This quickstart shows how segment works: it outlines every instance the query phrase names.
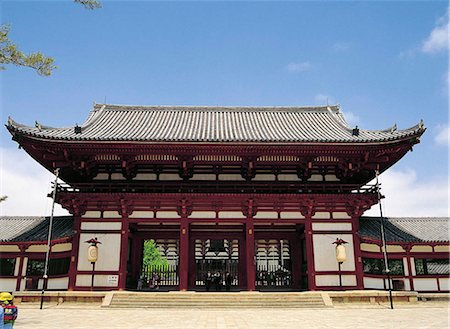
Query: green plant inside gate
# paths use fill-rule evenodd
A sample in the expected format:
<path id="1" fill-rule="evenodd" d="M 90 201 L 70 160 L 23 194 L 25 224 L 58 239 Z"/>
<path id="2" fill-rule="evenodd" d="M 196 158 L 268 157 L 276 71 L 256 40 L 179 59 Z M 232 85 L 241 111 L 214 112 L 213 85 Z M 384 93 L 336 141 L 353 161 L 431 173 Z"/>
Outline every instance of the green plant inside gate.
<path id="1" fill-rule="evenodd" d="M 163 257 L 160 252 L 156 245 L 155 241 L 153 239 L 151 240 L 146 240 L 144 241 L 143 262 L 143 266 L 146 267 L 151 266 L 164 267 L 169 266 L 169 263 L 166 258 Z"/>

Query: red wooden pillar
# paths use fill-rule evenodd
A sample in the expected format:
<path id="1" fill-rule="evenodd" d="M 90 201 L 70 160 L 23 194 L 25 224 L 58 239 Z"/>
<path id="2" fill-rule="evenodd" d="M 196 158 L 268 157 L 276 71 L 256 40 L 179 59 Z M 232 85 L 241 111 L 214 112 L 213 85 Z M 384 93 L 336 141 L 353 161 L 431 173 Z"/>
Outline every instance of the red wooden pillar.
<path id="1" fill-rule="evenodd" d="M 80 246 L 80 242 L 81 220 L 81 216 L 74 215 L 74 234 L 72 240 L 72 244 L 70 264 L 69 271 L 69 276 L 68 291 L 74 291 L 76 283 L 76 278 L 78 262 L 78 254 Z M 87 254 L 87 248 L 86 250 L 86 256 Z"/>
<path id="2" fill-rule="evenodd" d="M 410 252 L 412 247 L 411 244 L 407 244 L 409 245 L 405 246 L 406 250 L 407 265 L 408 271 L 408 277 L 410 285 L 410 291 L 414 291 L 414 283 L 412 271 L 411 256 Z M 439 280 L 438 278 L 438 282 L 439 284 Z"/>
<path id="3" fill-rule="evenodd" d="M 188 278 L 189 282 L 188 289 L 191 289 L 195 288 L 196 284 L 196 268 L 195 247 L 195 239 L 190 239 L 189 248 L 189 262 L 188 260 L 189 265 Z"/>
<path id="4" fill-rule="evenodd" d="M 16 291 L 20 291 L 21 283 L 23 275 L 23 268 L 25 253 L 27 246 L 23 245 L 20 245 L 18 246 L 20 250 L 19 265 L 18 272 L 16 286 Z"/>
<path id="5" fill-rule="evenodd" d="M 124 214 L 122 218 L 121 241 L 120 261 L 119 272 L 119 279 L 118 286 L 119 290 L 126 290 L 127 273 L 128 251 L 129 224 L 128 216 Z"/>
<path id="6" fill-rule="evenodd" d="M 357 289 L 364 289 L 364 282 L 363 280 L 364 276 L 362 259 L 361 244 L 359 233 L 359 215 L 352 218 L 352 233 L 354 246 L 355 264 L 355 269 Z"/>
<path id="7" fill-rule="evenodd" d="M 132 252 L 131 265 L 131 273 L 133 281 L 137 282 L 139 278 L 141 273 L 143 248 L 143 239 L 135 234 L 132 237 L 132 244 L 131 249 L 132 247 L 131 254 Z"/>
<path id="8" fill-rule="evenodd" d="M 307 265 L 308 287 L 308 289 L 312 291 L 316 290 L 315 277 L 314 254 L 313 250 L 312 227 L 312 219 L 310 214 L 305 217 L 305 241 L 306 247 Z"/>
<path id="9" fill-rule="evenodd" d="M 188 221 L 186 217 L 181 218 L 180 226 L 179 255 L 179 291 L 188 291 L 188 282 L 189 260 L 189 226 Z"/>
<path id="10" fill-rule="evenodd" d="M 248 217 L 246 223 L 246 264 L 247 286 L 247 291 L 255 291 L 255 281 L 256 277 L 254 256 L 255 258 L 255 247 L 254 232 L 254 228 L 253 219 L 250 217 Z"/>
<path id="11" fill-rule="evenodd" d="M 295 236 L 297 238 L 290 240 L 291 253 L 292 273 L 292 288 L 297 290 L 300 289 L 301 285 L 301 270 L 302 262 L 301 245 L 301 241 L 299 236 Z"/>
<path id="12" fill-rule="evenodd" d="M 238 285 L 240 289 L 245 289 L 247 277 L 246 274 L 246 249 L 244 245 L 245 242 L 243 238 L 239 238 L 238 241 L 238 252 L 239 262 L 238 269 L 239 267 L 238 280 Z"/>

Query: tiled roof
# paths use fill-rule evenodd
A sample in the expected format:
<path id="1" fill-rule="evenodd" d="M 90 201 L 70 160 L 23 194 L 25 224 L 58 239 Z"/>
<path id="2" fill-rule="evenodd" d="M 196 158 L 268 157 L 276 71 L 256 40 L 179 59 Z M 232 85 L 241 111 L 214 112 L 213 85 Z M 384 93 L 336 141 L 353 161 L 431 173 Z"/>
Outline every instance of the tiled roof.
<path id="1" fill-rule="evenodd" d="M 20 216 L 14 217 L 4 216 L 0 218 L 0 241 L 9 242 L 45 241 L 47 240 L 50 218 L 48 217 L 28 217 Z M 53 240 L 65 237 L 73 236 L 73 216 L 54 216 L 53 223 L 52 238 Z"/>
<path id="2" fill-rule="evenodd" d="M 385 219 L 385 226 L 386 240 L 392 242 L 450 242 L 450 237 L 449 228 L 450 222 L 450 218 L 434 217 L 405 217 L 399 218 L 391 217 Z M 380 217 L 360 217 L 360 236 L 381 240 L 380 235 Z"/>
<path id="3" fill-rule="evenodd" d="M 353 127 L 348 126 L 338 106 L 306 107 L 213 107 L 191 106 L 132 106 L 110 105 L 95 105 L 86 121 L 81 127 L 81 133 L 75 133 L 75 127 L 61 128 L 51 128 L 36 123 L 35 127 L 29 127 L 16 123 L 10 118 L 7 125 L 9 130 L 44 139 L 84 141 L 141 141 L 164 142 L 326 142 L 356 143 L 393 141 L 411 136 L 419 136 L 426 130 L 422 122 L 415 126 L 404 130 L 397 130 L 396 126 L 385 130 L 360 130 L 357 136 L 352 134 Z"/>
<path id="4" fill-rule="evenodd" d="M 13 239 L 23 233 L 31 229 L 43 221 L 46 217 L 36 217 L 38 216 L 30 217 L 18 217 L 20 216 L 14 217 L 4 216 L 0 218 L 0 241 L 8 241 Z"/>

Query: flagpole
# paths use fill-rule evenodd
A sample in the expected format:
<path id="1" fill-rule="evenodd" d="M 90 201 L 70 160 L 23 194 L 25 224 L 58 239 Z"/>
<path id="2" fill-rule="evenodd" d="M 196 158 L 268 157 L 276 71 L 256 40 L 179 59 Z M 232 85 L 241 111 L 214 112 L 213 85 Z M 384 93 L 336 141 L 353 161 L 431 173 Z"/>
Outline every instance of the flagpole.
<path id="1" fill-rule="evenodd" d="M 44 308 L 43 307 L 44 296 L 45 290 L 48 280 L 48 274 L 49 260 L 51 245 L 52 229 L 53 223 L 54 211 L 56 196 L 57 188 L 57 184 L 59 173 L 59 169 L 58 167 L 55 171 L 55 177 L 53 195 L 53 199 L 50 219 L 49 223 L 49 227 L 47 243 L 46 257 L 45 260 L 43 280 L 43 285 L 41 293 L 40 305 L 40 309 Z"/>
<path id="2" fill-rule="evenodd" d="M 386 242 L 385 229 L 383 212 L 381 200 L 382 198 L 380 190 L 379 177 L 379 170 L 375 170 L 376 176 L 376 184 L 378 199 L 380 214 L 380 220 L 381 234 L 383 254 L 384 259 L 385 271 L 387 275 L 388 282 L 389 296 L 390 304 L 390 308 L 393 309 L 392 289 L 390 271 L 388 263 L 388 255 Z"/>

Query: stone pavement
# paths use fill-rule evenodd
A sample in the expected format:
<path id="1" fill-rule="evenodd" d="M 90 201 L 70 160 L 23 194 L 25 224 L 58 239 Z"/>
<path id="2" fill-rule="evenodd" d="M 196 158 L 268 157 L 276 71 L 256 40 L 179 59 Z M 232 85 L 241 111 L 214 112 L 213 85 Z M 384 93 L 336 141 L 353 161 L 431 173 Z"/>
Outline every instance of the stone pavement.
<path id="1" fill-rule="evenodd" d="M 57 306 L 46 305 L 43 310 L 39 310 L 37 304 L 19 306 L 19 317 L 13 329 L 62 329 L 66 328 L 81 329 L 104 328 L 175 329 L 223 329 L 227 328 L 246 329 L 298 328 L 336 329 L 340 328 L 351 329 L 363 328 L 368 329 L 403 329 L 423 329 L 427 328 L 440 329 L 449 329 L 449 309 L 447 303 L 427 303 L 420 305 L 397 305 L 393 311 L 382 305 L 355 305 L 343 306 L 327 309 L 230 309 L 223 310 L 179 309 L 103 309 L 95 305 L 89 309 L 86 305 L 64 304 Z"/>

